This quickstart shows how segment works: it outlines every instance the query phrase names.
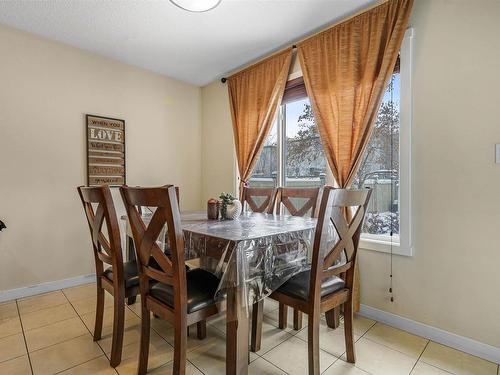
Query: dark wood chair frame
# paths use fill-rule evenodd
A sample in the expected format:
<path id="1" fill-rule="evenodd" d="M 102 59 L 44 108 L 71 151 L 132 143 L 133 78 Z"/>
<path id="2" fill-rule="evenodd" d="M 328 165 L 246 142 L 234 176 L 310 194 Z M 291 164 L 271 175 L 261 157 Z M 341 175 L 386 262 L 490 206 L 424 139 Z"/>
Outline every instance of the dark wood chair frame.
<path id="1" fill-rule="evenodd" d="M 242 204 L 247 210 L 249 207 L 252 212 L 261 213 L 268 213 L 272 214 L 274 209 L 277 192 L 277 188 L 266 188 L 244 187 L 242 194 Z M 254 200 L 255 197 L 265 197 L 264 201 L 259 205 Z"/>
<path id="2" fill-rule="evenodd" d="M 122 352 L 124 329 L 125 298 L 134 298 L 139 292 L 139 286 L 125 288 L 121 241 L 118 221 L 109 186 L 87 187 L 81 186 L 77 188 L 82 202 L 91 234 L 96 270 L 97 297 L 96 314 L 93 340 L 97 341 L 101 339 L 106 291 L 112 295 L 114 300 L 114 313 L 111 356 L 109 364 L 113 367 L 120 365 Z M 113 281 L 104 275 L 105 264 L 112 266 L 113 274 Z M 102 231 L 104 223 L 106 224 L 107 236 Z M 97 206 L 94 210 L 93 204 Z"/>
<path id="3" fill-rule="evenodd" d="M 302 312 L 308 314 L 308 366 L 310 375 L 320 375 L 319 352 L 319 326 L 321 313 L 328 312 L 337 307 L 342 306 L 344 313 L 344 325 L 347 362 L 355 363 L 355 356 L 353 336 L 353 316 L 352 295 L 356 258 L 364 217 L 371 193 L 370 189 L 351 190 L 337 189 L 327 186 L 323 191 L 314 240 L 310 274 L 309 296 L 308 300 L 298 299 L 282 293 L 278 290 L 272 293 L 269 297 Z M 345 287 L 324 297 L 320 297 L 322 280 L 332 276 L 341 277 L 345 282 Z M 340 238 L 332 249 L 327 249 L 327 231 L 331 220 Z M 343 251 L 347 262 L 340 265 L 334 265 Z M 357 207 L 356 211 L 352 216 L 348 212 L 353 207 Z"/>
<path id="4" fill-rule="evenodd" d="M 197 323 L 198 327 L 198 335 L 203 328 L 206 319 L 225 310 L 225 302 L 220 302 L 191 313 L 187 313 L 187 295 L 186 270 L 184 256 L 184 240 L 175 188 L 171 185 L 158 188 L 141 188 L 121 187 L 120 191 L 126 208 L 136 248 L 136 254 L 138 263 L 141 297 L 141 337 L 138 370 L 138 374 L 142 375 L 147 372 L 150 335 L 150 312 L 174 324 L 174 359 L 173 374 L 185 375 L 187 335 L 187 326 Z M 172 286 L 174 291 L 174 308 L 169 306 L 149 295 L 152 280 Z M 170 259 L 157 244 L 156 240 L 165 224 L 167 224 L 171 255 Z M 157 207 L 148 225 L 144 223 L 138 210 L 140 206 Z M 151 257 L 156 261 L 157 266 L 150 266 Z"/>

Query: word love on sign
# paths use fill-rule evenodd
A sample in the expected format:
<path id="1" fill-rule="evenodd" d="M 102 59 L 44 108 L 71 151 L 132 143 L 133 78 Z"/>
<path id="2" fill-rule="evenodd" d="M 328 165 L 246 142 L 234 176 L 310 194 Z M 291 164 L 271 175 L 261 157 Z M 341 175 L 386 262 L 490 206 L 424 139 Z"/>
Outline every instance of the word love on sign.
<path id="1" fill-rule="evenodd" d="M 86 115 L 87 139 L 87 183 L 89 186 L 96 185 L 102 185 L 119 186 L 126 183 L 125 146 L 125 121 L 119 119 L 109 118 L 91 115 Z"/>

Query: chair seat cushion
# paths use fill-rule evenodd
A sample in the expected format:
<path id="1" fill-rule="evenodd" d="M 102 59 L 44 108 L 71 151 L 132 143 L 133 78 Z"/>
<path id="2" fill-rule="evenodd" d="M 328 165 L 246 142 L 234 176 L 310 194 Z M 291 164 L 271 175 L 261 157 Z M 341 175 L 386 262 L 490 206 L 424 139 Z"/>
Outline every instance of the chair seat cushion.
<path id="1" fill-rule="evenodd" d="M 281 286 L 278 288 L 278 292 L 285 294 L 289 296 L 307 301 L 309 297 L 310 277 L 310 270 L 307 270 L 296 275 L 291 278 Z M 333 276 L 323 280 L 321 286 L 321 297 L 324 297 L 344 288 L 346 283 L 339 277 Z"/>
<path id="2" fill-rule="evenodd" d="M 134 287 L 139 285 L 138 268 L 136 261 L 128 261 L 123 263 L 123 271 L 125 282 L 125 288 L 129 288 Z M 104 272 L 104 276 L 113 281 L 113 267 L 108 267 Z"/>
<path id="3" fill-rule="evenodd" d="M 204 308 L 216 303 L 215 296 L 220 280 L 210 272 L 200 269 L 194 269 L 186 272 L 187 286 L 187 312 L 190 313 Z M 171 307 L 174 307 L 174 294 L 172 286 L 161 283 L 158 283 L 150 289 L 150 295 Z"/>

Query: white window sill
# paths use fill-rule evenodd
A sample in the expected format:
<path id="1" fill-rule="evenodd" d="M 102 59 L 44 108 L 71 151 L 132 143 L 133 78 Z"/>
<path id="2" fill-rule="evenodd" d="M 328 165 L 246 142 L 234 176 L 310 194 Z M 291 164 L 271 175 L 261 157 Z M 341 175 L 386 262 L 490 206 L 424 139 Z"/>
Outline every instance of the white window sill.
<path id="1" fill-rule="evenodd" d="M 386 253 L 390 253 L 398 255 L 408 256 L 412 256 L 412 248 L 407 246 L 401 246 L 400 242 L 398 237 L 393 238 L 392 243 L 389 236 L 373 236 L 369 237 L 365 236 L 362 236 L 360 241 L 359 248 L 365 250 L 376 251 Z"/>

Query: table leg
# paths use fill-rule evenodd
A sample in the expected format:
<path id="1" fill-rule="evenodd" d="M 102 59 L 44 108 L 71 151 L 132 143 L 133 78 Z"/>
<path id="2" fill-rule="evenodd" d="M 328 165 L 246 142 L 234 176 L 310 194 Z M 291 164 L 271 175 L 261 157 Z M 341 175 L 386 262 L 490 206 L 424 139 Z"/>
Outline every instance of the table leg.
<path id="1" fill-rule="evenodd" d="M 244 304 L 241 300 L 241 294 L 238 287 L 229 288 L 227 298 L 227 314 L 226 357 L 226 375 L 248 375 L 248 363 L 249 357 L 248 344 L 249 340 L 248 331 L 248 318 Z"/>

